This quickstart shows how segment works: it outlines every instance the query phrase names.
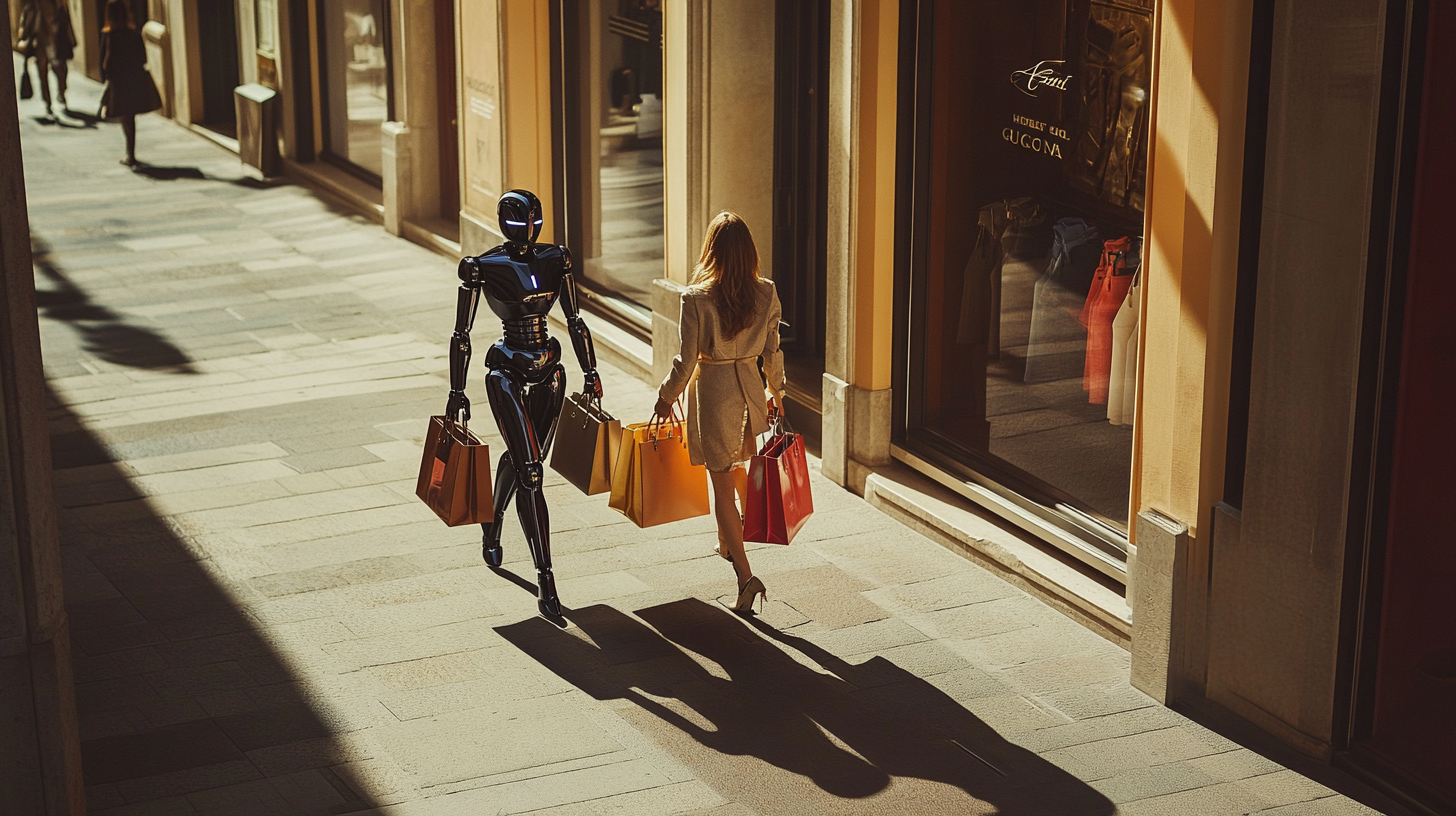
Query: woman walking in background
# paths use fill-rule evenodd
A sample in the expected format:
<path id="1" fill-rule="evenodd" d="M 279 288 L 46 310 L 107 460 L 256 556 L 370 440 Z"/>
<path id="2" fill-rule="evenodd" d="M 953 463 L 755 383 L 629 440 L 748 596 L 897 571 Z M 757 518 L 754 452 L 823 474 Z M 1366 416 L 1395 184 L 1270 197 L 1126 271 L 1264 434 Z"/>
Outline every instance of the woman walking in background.
<path id="1" fill-rule="evenodd" d="M 156 110 L 161 107 L 161 100 L 146 66 L 145 47 L 141 36 L 136 30 L 128 7 L 124 0 L 111 0 L 106 7 L 101 48 L 101 71 L 106 84 L 99 116 L 108 121 L 121 121 L 125 138 L 126 154 L 122 164 L 135 168 L 138 164 L 135 155 L 136 115 Z"/>
<path id="2" fill-rule="evenodd" d="M 691 285 L 681 296 L 681 348 L 660 388 L 655 414 L 666 419 L 684 389 L 688 389 L 687 440 L 691 463 L 706 466 L 712 484 L 719 541 L 718 554 L 733 564 L 737 577 L 738 595 L 733 611 L 752 612 L 755 596 L 767 596 L 763 583 L 752 573 L 743 543 L 743 519 L 734 498 L 746 501 L 746 473 L 742 465 L 755 454 L 755 437 L 769 429 L 769 399 L 756 363 L 760 355 L 775 411 L 781 410 L 785 378 L 779 335 L 781 307 L 773 282 L 759 277 L 758 255 L 748 225 L 737 215 L 723 211 L 709 224 Z"/>

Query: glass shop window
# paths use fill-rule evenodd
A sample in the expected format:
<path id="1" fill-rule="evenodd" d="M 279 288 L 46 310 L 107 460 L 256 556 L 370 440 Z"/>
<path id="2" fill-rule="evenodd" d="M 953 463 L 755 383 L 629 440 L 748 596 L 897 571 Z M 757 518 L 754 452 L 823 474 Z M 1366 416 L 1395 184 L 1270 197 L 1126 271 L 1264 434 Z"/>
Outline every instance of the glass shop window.
<path id="1" fill-rule="evenodd" d="M 1142 255 L 1143 204 L 1149 125 L 1149 80 L 1153 25 L 1151 0 L 957 0 L 933 3 L 920 47 L 929 79 L 918 95 L 916 192 L 920 205 L 913 238 L 906 446 L 928 448 L 1047 506 L 1073 509 L 1119 531 L 1127 530 Z"/>
<path id="2" fill-rule="evenodd" d="M 567 47 L 563 55 L 567 85 L 564 119 L 568 135 L 566 176 L 571 240 L 579 278 L 591 291 L 608 297 L 629 321 L 650 321 L 651 282 L 665 274 L 663 141 L 663 26 L 660 0 L 585 0 L 563 6 Z"/>
<path id="3" fill-rule="evenodd" d="M 321 51 L 325 145 L 327 155 L 345 162 L 377 180 L 382 172 L 382 145 L 381 126 L 390 116 L 388 25 L 387 7 L 384 0 L 322 0 L 320 15 L 323 41 Z"/>

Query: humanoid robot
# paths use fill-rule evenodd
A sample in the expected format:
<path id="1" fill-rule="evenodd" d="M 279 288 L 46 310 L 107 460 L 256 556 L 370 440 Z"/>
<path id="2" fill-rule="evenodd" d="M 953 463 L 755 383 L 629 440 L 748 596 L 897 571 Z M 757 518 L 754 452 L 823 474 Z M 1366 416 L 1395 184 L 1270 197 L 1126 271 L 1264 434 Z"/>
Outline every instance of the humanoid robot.
<path id="1" fill-rule="evenodd" d="M 453 419 L 470 419 L 470 403 L 464 392 L 471 353 L 470 333 L 481 293 L 503 324 L 503 336 L 486 353 L 486 394 L 508 451 L 499 458 L 494 490 L 494 522 L 483 524 L 482 558 L 494 568 L 502 564 L 501 523 L 513 495 L 517 498 L 518 515 L 537 571 L 538 608 L 547 617 L 560 617 L 560 607 L 551 566 L 548 510 L 542 491 L 543 468 L 565 397 L 565 374 L 560 343 L 547 332 L 547 315 L 558 299 L 562 301 L 574 349 L 585 376 L 584 393 L 599 400 L 602 394 L 590 333 L 578 310 L 570 252 L 563 246 L 534 243 L 543 223 L 539 199 L 529 191 L 513 190 L 503 195 L 498 204 L 499 225 L 506 242 L 476 257 L 465 257 L 460 261 L 456 324 L 450 347 L 451 388 L 445 414 Z"/>

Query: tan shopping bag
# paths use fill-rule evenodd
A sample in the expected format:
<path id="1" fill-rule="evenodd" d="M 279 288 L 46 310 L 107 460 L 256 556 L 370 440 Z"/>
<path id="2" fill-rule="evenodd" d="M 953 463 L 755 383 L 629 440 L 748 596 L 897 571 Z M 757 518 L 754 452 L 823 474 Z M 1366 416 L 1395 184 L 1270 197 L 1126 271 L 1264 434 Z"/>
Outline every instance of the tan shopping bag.
<path id="1" fill-rule="evenodd" d="M 417 496 L 449 526 L 491 522 L 493 518 L 493 492 L 488 445 L 482 442 L 463 425 L 443 416 L 433 416 L 430 421 L 417 483 Z"/>
<path id="2" fill-rule="evenodd" d="M 602 409 L 598 400 L 585 394 L 573 394 L 568 397 L 557 425 L 550 467 L 589 496 L 610 491 L 612 486 L 612 471 L 616 462 L 621 439 L 621 423 Z"/>
<path id="3" fill-rule="evenodd" d="M 663 420 L 655 418 L 649 422 L 625 426 L 622 430 L 617 463 L 613 472 L 612 489 L 609 506 L 623 513 L 639 527 L 646 527 L 709 514 L 707 472 L 704 467 L 691 465 L 685 439 L 683 422 L 679 419 Z"/>

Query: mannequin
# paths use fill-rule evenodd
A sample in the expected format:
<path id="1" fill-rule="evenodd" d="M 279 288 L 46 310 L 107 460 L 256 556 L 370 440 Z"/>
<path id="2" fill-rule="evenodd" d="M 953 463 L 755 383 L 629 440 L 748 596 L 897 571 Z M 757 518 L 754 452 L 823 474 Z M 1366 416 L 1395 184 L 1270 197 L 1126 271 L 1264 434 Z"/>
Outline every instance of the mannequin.
<path id="1" fill-rule="evenodd" d="M 565 396 L 565 374 L 560 343 L 548 334 L 546 315 L 560 298 L 575 352 L 585 376 L 583 392 L 600 400 L 602 393 L 590 331 L 579 314 L 570 253 L 564 246 L 535 243 L 543 222 L 540 201 L 530 191 L 512 190 L 501 197 L 498 204 L 499 225 L 506 242 L 478 256 L 460 260 L 456 324 L 450 347 L 451 388 L 445 414 L 453 419 L 469 420 L 471 407 L 464 391 L 471 352 L 470 333 L 481 293 L 503 325 L 503 336 L 487 351 L 485 384 L 490 406 L 508 451 L 499 458 L 494 489 L 494 522 L 483 524 L 482 555 L 488 566 L 499 567 L 504 558 L 499 535 L 503 516 L 513 496 L 518 496 L 517 513 L 537 571 L 538 609 L 549 618 L 561 616 L 551 563 L 548 510 L 542 491 L 543 468 Z"/>

